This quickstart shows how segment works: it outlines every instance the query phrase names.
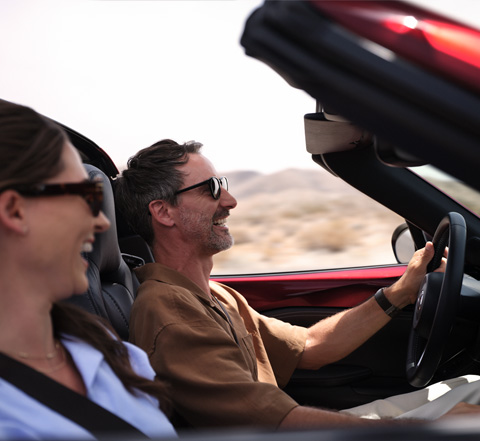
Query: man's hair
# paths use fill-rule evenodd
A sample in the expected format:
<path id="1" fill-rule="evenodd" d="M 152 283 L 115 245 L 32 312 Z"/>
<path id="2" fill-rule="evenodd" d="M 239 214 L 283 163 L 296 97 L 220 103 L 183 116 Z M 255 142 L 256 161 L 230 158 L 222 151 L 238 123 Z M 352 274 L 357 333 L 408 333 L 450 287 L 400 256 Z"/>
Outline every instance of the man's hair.
<path id="1" fill-rule="evenodd" d="M 202 146 L 200 142 L 190 141 L 181 145 L 170 139 L 164 139 L 140 151 L 128 160 L 127 167 L 117 179 L 115 183 L 115 198 L 119 212 L 133 231 L 144 239 L 149 246 L 153 246 L 153 236 L 152 221 L 149 209 L 150 202 L 156 200 L 163 200 L 173 205 L 177 204 L 177 192 L 183 184 L 185 174 L 177 169 L 188 161 L 188 154 L 199 153 Z"/>

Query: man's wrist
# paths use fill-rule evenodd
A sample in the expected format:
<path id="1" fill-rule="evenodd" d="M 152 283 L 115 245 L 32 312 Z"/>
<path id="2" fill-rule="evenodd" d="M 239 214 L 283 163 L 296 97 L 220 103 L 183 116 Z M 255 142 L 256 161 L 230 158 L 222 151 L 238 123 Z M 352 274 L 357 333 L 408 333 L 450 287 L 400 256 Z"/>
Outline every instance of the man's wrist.
<path id="1" fill-rule="evenodd" d="M 375 294 L 374 297 L 377 303 L 382 309 L 386 314 L 392 318 L 399 314 L 401 312 L 401 308 L 399 308 L 393 305 L 387 298 L 384 293 L 384 288 L 380 288 Z"/>

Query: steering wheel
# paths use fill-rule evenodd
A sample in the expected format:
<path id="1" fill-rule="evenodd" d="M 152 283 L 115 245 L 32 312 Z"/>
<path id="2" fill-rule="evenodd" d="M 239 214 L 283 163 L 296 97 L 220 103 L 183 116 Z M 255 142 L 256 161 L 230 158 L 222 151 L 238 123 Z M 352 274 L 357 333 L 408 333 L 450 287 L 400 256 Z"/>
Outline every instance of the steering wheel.
<path id="1" fill-rule="evenodd" d="M 437 228 L 433 238 L 435 253 L 427 268 L 427 273 L 420 287 L 415 307 L 414 316 L 408 346 L 406 369 L 407 379 L 412 386 L 419 387 L 424 387 L 431 381 L 440 362 L 443 352 L 443 347 L 453 325 L 458 308 L 464 270 L 464 261 L 466 238 L 466 224 L 463 216 L 455 212 L 450 212 L 442 219 Z M 448 254 L 445 272 L 432 272 L 440 266 L 444 252 L 448 245 Z"/>

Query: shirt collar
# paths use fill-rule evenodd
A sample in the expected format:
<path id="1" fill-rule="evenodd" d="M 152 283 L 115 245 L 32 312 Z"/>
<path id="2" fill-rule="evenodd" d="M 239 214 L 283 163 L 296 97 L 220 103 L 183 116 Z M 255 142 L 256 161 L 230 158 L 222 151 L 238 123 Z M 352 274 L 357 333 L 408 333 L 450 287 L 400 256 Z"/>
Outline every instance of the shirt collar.
<path id="1" fill-rule="evenodd" d="M 68 351 L 82 378 L 88 393 L 94 382 L 97 374 L 104 359 L 103 354 L 87 343 L 75 337 L 68 335 L 62 335 L 61 340 L 62 343 Z"/>
<path id="2" fill-rule="evenodd" d="M 140 284 L 148 280 L 153 280 L 172 285 L 179 286 L 188 290 L 203 301 L 206 302 L 212 306 L 216 306 L 216 305 L 212 298 L 206 293 L 195 283 L 183 274 L 164 265 L 159 263 L 148 263 L 134 270 Z"/>

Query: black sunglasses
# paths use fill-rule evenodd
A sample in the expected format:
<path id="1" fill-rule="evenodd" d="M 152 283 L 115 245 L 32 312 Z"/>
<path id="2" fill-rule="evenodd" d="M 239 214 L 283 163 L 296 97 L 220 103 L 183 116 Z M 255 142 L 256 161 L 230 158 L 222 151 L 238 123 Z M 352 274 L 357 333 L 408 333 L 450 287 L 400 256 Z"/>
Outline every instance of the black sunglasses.
<path id="1" fill-rule="evenodd" d="M 174 194 L 179 194 L 199 187 L 208 184 L 210 189 L 211 194 L 214 199 L 219 199 L 221 195 L 221 190 L 222 188 L 228 191 L 228 181 L 226 177 L 222 177 L 218 178 L 216 177 L 212 177 L 208 179 L 199 183 L 183 189 L 179 190 Z"/>
<path id="2" fill-rule="evenodd" d="M 88 179 L 82 182 L 76 183 L 42 184 L 38 184 L 27 188 L 18 188 L 15 190 L 24 196 L 29 197 L 57 196 L 62 195 L 78 195 L 84 198 L 88 205 L 94 217 L 98 216 L 102 207 L 103 197 L 103 180 L 90 180 Z"/>

